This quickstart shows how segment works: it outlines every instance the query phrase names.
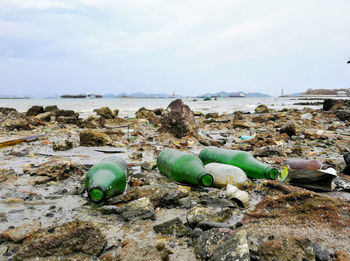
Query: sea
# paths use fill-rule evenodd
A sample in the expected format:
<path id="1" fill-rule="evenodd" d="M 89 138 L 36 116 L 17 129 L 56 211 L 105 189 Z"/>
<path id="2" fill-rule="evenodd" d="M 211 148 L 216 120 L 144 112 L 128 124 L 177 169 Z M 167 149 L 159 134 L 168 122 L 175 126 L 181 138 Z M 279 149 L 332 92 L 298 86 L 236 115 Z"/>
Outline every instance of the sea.
<path id="1" fill-rule="evenodd" d="M 26 112 L 31 106 L 36 105 L 46 106 L 51 105 L 57 105 L 59 109 L 73 110 L 79 113 L 82 118 L 95 114 L 93 110 L 99 108 L 107 106 L 113 110 L 115 109 L 119 109 L 119 117 L 134 117 L 136 112 L 142 107 L 149 109 L 166 108 L 175 98 L 80 98 L 69 98 L 67 99 L 57 98 L 35 99 L 32 98 L 28 99 L 0 99 L 0 107 L 9 107 L 17 109 L 20 112 Z M 246 97 L 242 98 L 211 98 L 209 101 L 202 98 L 181 98 L 193 111 L 200 111 L 204 113 L 215 112 L 220 114 L 225 113 L 234 113 L 235 111 L 250 112 L 252 113 L 258 105 L 263 104 L 267 105 L 269 108 L 279 110 L 286 108 L 294 108 L 301 109 L 305 107 L 316 109 L 321 108 L 321 106 L 315 106 L 295 105 L 295 103 L 302 102 L 312 102 L 323 101 L 323 99 L 315 100 L 300 100 L 303 98 L 295 97 L 281 97 L 255 98 Z"/>

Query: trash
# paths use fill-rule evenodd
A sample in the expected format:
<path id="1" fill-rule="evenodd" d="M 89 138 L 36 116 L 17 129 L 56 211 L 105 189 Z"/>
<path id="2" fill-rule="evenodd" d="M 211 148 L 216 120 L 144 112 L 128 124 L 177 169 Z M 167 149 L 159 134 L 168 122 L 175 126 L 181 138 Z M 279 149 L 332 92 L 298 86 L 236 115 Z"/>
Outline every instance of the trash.
<path id="1" fill-rule="evenodd" d="M 293 185 L 295 185 L 309 189 L 312 189 L 318 191 L 332 191 L 334 188 L 333 179 L 337 177 L 337 173 L 335 169 L 331 168 L 321 169 L 322 165 L 321 161 L 315 159 L 311 160 L 295 159 L 287 160 L 282 168 L 288 168 L 288 176 L 286 177 L 286 181 Z"/>
<path id="2" fill-rule="evenodd" d="M 227 184 L 225 193 L 227 198 L 232 200 L 232 199 L 236 201 L 240 207 L 248 207 L 249 203 L 249 194 L 245 191 L 239 190 L 236 186 L 229 184 Z"/>
<path id="3" fill-rule="evenodd" d="M 304 169 L 313 170 L 317 170 L 321 169 L 322 165 L 322 162 L 316 159 L 309 160 L 299 159 L 290 159 L 285 162 L 285 165 L 287 165 L 292 169 Z"/>
<path id="4" fill-rule="evenodd" d="M 85 187 L 88 193 L 90 200 L 96 203 L 101 202 L 115 195 L 123 192 L 126 186 L 126 178 L 128 171 L 128 165 L 121 157 L 112 156 L 104 159 L 99 163 L 95 164 L 88 172 L 86 176 L 85 183 Z"/>
<path id="5" fill-rule="evenodd" d="M 178 151 L 174 149 L 168 149 L 161 151 L 157 158 L 157 167 L 159 171 L 175 181 L 189 183 L 196 185 L 211 186 L 213 182 L 213 178 L 211 174 L 207 173 L 204 169 L 203 164 L 198 157 L 188 153 Z"/>
<path id="6" fill-rule="evenodd" d="M 237 167 L 231 165 L 219 163 L 209 163 L 204 166 L 204 169 L 213 176 L 214 180 L 213 182 L 214 186 L 219 187 L 223 187 L 227 185 L 227 184 L 231 184 L 241 188 L 248 182 L 248 180 L 247 176 L 243 170 Z"/>
<path id="7" fill-rule="evenodd" d="M 0 147 L 2 147 L 14 145 L 19 144 L 23 142 L 27 142 L 34 141 L 38 139 L 47 136 L 45 135 L 35 135 L 33 136 L 28 136 L 22 137 L 10 138 L 0 139 Z"/>
<path id="8" fill-rule="evenodd" d="M 255 137 L 244 135 L 243 135 L 239 138 L 242 140 L 248 140 L 253 138 Z"/>
<path id="9" fill-rule="evenodd" d="M 304 114 L 303 114 L 299 117 L 302 119 L 311 120 L 313 117 L 311 113 L 306 113 Z"/>
<path id="10" fill-rule="evenodd" d="M 242 151 L 232 150 L 219 148 L 211 146 L 205 148 L 200 151 L 199 157 L 205 165 L 206 164 L 213 162 L 223 163 L 232 165 L 241 168 L 245 172 L 248 177 L 255 178 L 275 179 L 279 176 L 279 171 L 275 168 L 273 168 L 257 160 L 249 153 Z"/>

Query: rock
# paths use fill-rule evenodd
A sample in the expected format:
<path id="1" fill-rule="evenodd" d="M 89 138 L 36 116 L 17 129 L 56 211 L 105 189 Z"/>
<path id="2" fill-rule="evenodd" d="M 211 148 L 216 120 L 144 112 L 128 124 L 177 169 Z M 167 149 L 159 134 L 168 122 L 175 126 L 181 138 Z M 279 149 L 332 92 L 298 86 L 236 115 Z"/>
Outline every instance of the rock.
<path id="1" fill-rule="evenodd" d="M 234 128 L 247 128 L 247 129 L 251 128 L 255 128 L 256 126 L 255 124 L 249 121 L 235 120 L 234 119 L 233 124 Z"/>
<path id="2" fill-rule="evenodd" d="M 304 131 L 305 139 L 313 140 L 318 139 L 327 139 L 326 135 L 325 135 L 323 130 L 315 130 L 311 129 L 307 129 Z"/>
<path id="3" fill-rule="evenodd" d="M 158 109 L 154 109 L 153 112 L 158 116 L 160 116 L 166 111 L 162 108 L 156 108 Z"/>
<path id="4" fill-rule="evenodd" d="M 204 196 L 200 196 L 200 203 L 204 206 L 208 206 L 225 208 L 228 207 L 233 208 L 237 206 L 233 204 L 231 200 L 226 199 L 222 198 L 217 198 L 216 196 L 212 197 L 207 195 L 202 195 Z"/>
<path id="5" fill-rule="evenodd" d="M 9 115 L 1 124 L 5 129 L 9 131 L 18 130 L 30 130 L 33 128 L 30 121 L 22 116 L 22 115 L 17 114 L 15 115 Z"/>
<path id="6" fill-rule="evenodd" d="M 105 119 L 111 119 L 115 118 L 115 115 L 113 111 L 108 107 L 101 107 L 103 108 L 95 109 L 94 112 L 98 115 Z"/>
<path id="7" fill-rule="evenodd" d="M 203 116 L 203 113 L 200 111 L 194 111 L 194 116 L 199 117 Z"/>
<path id="8" fill-rule="evenodd" d="M 336 258 L 336 260 L 334 261 L 350 261 L 350 256 L 348 254 L 341 250 L 338 250 L 334 252 L 334 254 Z"/>
<path id="9" fill-rule="evenodd" d="M 176 100 L 171 102 L 167 108 L 165 112 L 161 118 L 160 122 L 162 126 L 161 130 L 173 134 L 176 138 L 181 138 L 188 135 L 192 135 L 198 137 L 197 131 L 198 127 L 196 124 L 193 111 L 188 107 L 190 106 L 185 105 L 181 99 Z"/>
<path id="10" fill-rule="evenodd" d="M 217 113 L 207 113 L 205 116 L 206 119 L 213 118 L 218 118 L 219 116 L 219 114 Z"/>
<path id="11" fill-rule="evenodd" d="M 149 110 L 144 107 L 140 108 L 135 114 L 136 118 L 139 119 L 146 119 L 150 122 L 152 123 L 156 121 L 157 117 L 155 113 L 151 110 Z"/>
<path id="12" fill-rule="evenodd" d="M 112 143 L 112 139 L 106 134 L 98 132 L 87 130 L 83 130 L 80 134 L 80 146 L 85 146 L 89 147 L 110 145 Z"/>
<path id="13" fill-rule="evenodd" d="M 79 121 L 78 117 L 62 116 L 58 116 L 57 118 L 56 116 L 56 121 L 60 123 L 67 124 L 78 124 L 79 122 Z"/>
<path id="14" fill-rule="evenodd" d="M 279 240 L 269 240 L 262 243 L 259 247 L 259 255 L 261 259 L 265 261 L 282 260 L 311 260 L 309 261 L 315 260 L 315 257 L 313 249 L 311 240 L 307 238 L 300 239 L 296 238 L 289 238 L 281 241 Z"/>
<path id="15" fill-rule="evenodd" d="M 105 127 L 106 119 L 98 115 L 92 115 L 85 119 L 82 119 L 78 124 L 80 128 L 88 128 L 90 129 L 101 128 Z"/>
<path id="16" fill-rule="evenodd" d="M 134 221 L 142 219 L 154 219 L 155 213 L 151 203 L 149 199 L 145 197 L 138 199 L 130 202 L 123 206 L 122 211 L 122 216 L 125 221 Z"/>
<path id="17" fill-rule="evenodd" d="M 253 153 L 254 156 L 264 157 L 277 156 L 284 156 L 285 154 L 283 153 L 285 149 L 284 148 L 282 145 L 275 145 L 273 146 L 267 146 L 256 149 Z"/>
<path id="18" fill-rule="evenodd" d="M 270 111 L 268 107 L 267 106 L 262 104 L 262 105 L 257 106 L 255 110 L 256 113 L 268 113 Z"/>
<path id="19" fill-rule="evenodd" d="M 106 215 L 115 214 L 117 215 L 122 213 L 122 208 L 117 206 L 108 205 L 106 206 L 102 206 L 100 209 L 100 211 L 101 213 Z"/>
<path id="20" fill-rule="evenodd" d="M 38 114 L 34 117 L 37 117 L 35 118 L 41 121 L 47 121 L 47 122 L 51 121 L 51 120 L 54 116 L 54 112 L 46 112 Z"/>
<path id="21" fill-rule="evenodd" d="M 0 235 L 0 240 L 5 239 L 10 240 L 16 243 L 20 243 L 25 239 L 29 237 L 32 234 L 38 231 L 41 227 L 41 222 L 39 221 L 34 221 L 34 222 L 30 224 L 26 224 L 10 229 L 3 231 Z"/>
<path id="22" fill-rule="evenodd" d="M 29 171 L 29 174 L 32 175 L 42 176 L 46 176 L 50 178 L 50 180 L 58 181 L 66 179 L 73 176 L 82 176 L 85 172 L 83 166 L 79 164 L 68 161 L 50 161 L 48 162 L 40 165 L 36 168 Z"/>
<path id="23" fill-rule="evenodd" d="M 55 116 L 58 117 L 67 117 L 78 118 L 79 116 L 80 115 L 72 110 L 59 110 L 55 112 Z"/>
<path id="24" fill-rule="evenodd" d="M 143 260 L 162 261 L 169 260 L 169 256 L 172 252 L 165 247 L 164 245 L 160 244 L 147 240 L 137 240 L 126 239 L 123 243 L 121 248 L 119 248 L 117 256 L 115 260 L 128 260 L 132 261 Z"/>
<path id="25" fill-rule="evenodd" d="M 313 241 L 312 245 L 315 256 L 315 260 L 318 261 L 326 261 L 330 260 L 330 254 L 328 250 L 321 247 L 318 243 L 314 242 Z"/>
<path id="26" fill-rule="evenodd" d="M 313 117 L 311 113 L 304 113 L 306 114 L 302 114 L 300 117 L 301 119 L 306 120 L 311 120 Z"/>
<path id="27" fill-rule="evenodd" d="M 13 108 L 4 107 L 0 107 L 0 113 L 5 114 L 3 115 L 7 115 L 11 113 L 17 113 L 17 110 Z"/>
<path id="28" fill-rule="evenodd" d="M 220 228 L 233 229 L 233 226 L 227 223 L 213 222 L 206 221 L 202 221 L 197 224 L 198 225 L 196 226 L 204 231 L 206 231 L 213 228 Z"/>
<path id="29" fill-rule="evenodd" d="M 4 185 L 8 182 L 11 182 L 16 180 L 17 178 L 15 177 L 16 171 L 13 169 L 0 169 L 0 186 L 3 185 Z"/>
<path id="30" fill-rule="evenodd" d="M 221 229 L 215 228 L 204 232 L 195 240 L 194 249 L 196 256 L 202 260 L 230 260 L 249 261 L 250 259 L 248 243 L 246 237 L 246 233 L 243 229 L 235 233 L 233 230 L 225 229 Z"/>
<path id="31" fill-rule="evenodd" d="M 161 207 L 169 208 L 175 206 L 179 206 L 180 204 L 179 200 L 188 196 L 189 192 L 181 187 L 172 183 L 167 184 L 159 184 L 147 185 L 139 187 L 134 187 L 128 190 L 124 196 L 124 201 L 129 202 L 127 201 L 138 199 L 143 197 L 147 197 L 151 201 L 154 208 Z"/>
<path id="32" fill-rule="evenodd" d="M 287 121 L 282 127 L 281 126 L 280 133 L 285 133 L 289 135 L 287 136 L 291 136 L 290 137 L 294 135 L 296 135 L 296 125 L 294 121 L 292 120 Z"/>
<path id="33" fill-rule="evenodd" d="M 202 207 L 194 207 L 187 212 L 186 217 L 187 221 L 190 226 L 194 227 L 199 223 L 204 221 L 213 222 L 217 222 L 221 223 L 228 220 L 232 215 L 232 211 L 230 208 L 226 208 Z"/>
<path id="34" fill-rule="evenodd" d="M 38 106 L 36 105 L 31 107 L 27 110 L 26 115 L 27 116 L 35 116 L 37 115 L 45 112 L 43 106 Z"/>
<path id="35" fill-rule="evenodd" d="M 46 106 L 44 109 L 45 112 L 55 112 L 59 110 L 57 106 L 58 105 L 48 105 L 50 106 Z"/>
<path id="36" fill-rule="evenodd" d="M 336 104 L 341 104 L 343 103 L 342 100 L 329 99 L 325 99 L 323 103 L 323 111 L 328 111 L 332 109 Z"/>
<path id="37" fill-rule="evenodd" d="M 159 233 L 165 235 L 171 235 L 175 234 L 175 235 L 180 237 L 184 236 L 189 233 L 189 229 L 183 224 L 180 218 L 176 217 L 177 218 L 172 219 L 160 224 L 153 226 L 153 230 L 157 233 Z"/>
<path id="38" fill-rule="evenodd" d="M 61 225 L 55 225 L 46 229 L 41 229 L 37 232 L 25 240 L 22 247 L 16 252 L 13 258 L 14 261 L 29 258 L 56 256 L 67 256 L 74 253 L 79 252 L 92 256 L 99 256 L 107 243 L 105 236 L 90 222 L 85 222 L 78 220 L 65 223 Z"/>
<path id="39" fill-rule="evenodd" d="M 336 112 L 336 115 L 339 120 L 344 121 L 350 121 L 350 111 L 348 110 L 340 110 Z"/>
<path id="40" fill-rule="evenodd" d="M 53 142 L 53 150 L 56 151 L 65 151 L 69 150 L 73 148 L 73 142 L 70 140 L 62 140 L 58 142 Z"/>
<path id="41" fill-rule="evenodd" d="M 348 152 L 344 154 L 343 156 L 344 162 L 345 160 L 346 165 L 350 165 L 350 153 Z"/>

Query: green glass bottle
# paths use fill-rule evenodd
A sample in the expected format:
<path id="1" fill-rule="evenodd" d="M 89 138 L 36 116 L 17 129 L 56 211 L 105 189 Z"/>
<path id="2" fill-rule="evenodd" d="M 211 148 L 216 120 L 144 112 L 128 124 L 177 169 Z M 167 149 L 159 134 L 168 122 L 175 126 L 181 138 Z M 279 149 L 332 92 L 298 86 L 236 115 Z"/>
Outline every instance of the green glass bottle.
<path id="1" fill-rule="evenodd" d="M 128 170 L 128 165 L 121 157 L 112 156 L 104 159 L 100 162 L 91 167 L 86 176 L 85 183 L 85 187 L 88 193 L 90 200 L 96 203 L 103 201 L 115 195 L 123 192 L 126 186 L 126 181 Z"/>
<path id="2" fill-rule="evenodd" d="M 173 149 L 166 149 L 159 154 L 157 158 L 157 167 L 159 171 L 175 181 L 187 183 L 204 186 L 211 186 L 213 182 L 213 178 L 211 174 L 210 174 L 204 170 L 204 166 L 199 158 L 191 154 L 183 152 Z"/>
<path id="3" fill-rule="evenodd" d="M 247 176 L 253 178 L 276 179 L 279 173 L 277 169 L 269 166 L 257 160 L 249 153 L 242 151 L 233 150 L 225 149 L 210 146 L 201 150 L 199 157 L 205 165 L 206 164 L 213 162 L 228 164 L 241 168 L 245 172 Z"/>

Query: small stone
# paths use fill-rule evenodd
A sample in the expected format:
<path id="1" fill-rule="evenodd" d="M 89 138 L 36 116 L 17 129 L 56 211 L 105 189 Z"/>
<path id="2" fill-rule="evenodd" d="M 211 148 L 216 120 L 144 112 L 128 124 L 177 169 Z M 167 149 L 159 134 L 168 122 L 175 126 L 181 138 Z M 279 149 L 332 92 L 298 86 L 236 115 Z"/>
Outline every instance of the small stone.
<path id="1" fill-rule="evenodd" d="M 289 135 L 287 136 L 291 136 L 290 137 L 294 135 L 296 135 L 296 125 L 294 121 L 292 120 L 290 120 L 286 122 L 281 128 L 280 133 L 285 133 Z"/>
<path id="2" fill-rule="evenodd" d="M 113 119 L 115 116 L 113 111 L 108 107 L 101 107 L 103 108 L 95 109 L 94 112 L 98 115 L 105 119 Z"/>
<path id="3" fill-rule="evenodd" d="M 328 250 L 321 247 L 318 243 L 314 242 L 313 241 L 312 245 L 314 252 L 316 261 L 326 261 L 330 260 L 330 254 Z"/>
<path id="4" fill-rule="evenodd" d="M 130 202 L 123 206 L 122 209 L 122 216 L 125 221 L 133 221 L 143 219 L 154 219 L 155 212 L 149 199 L 144 197 Z"/>
<path id="5" fill-rule="evenodd" d="M 189 225 L 193 227 L 197 226 L 197 224 L 204 221 L 213 222 L 223 222 L 229 219 L 232 215 L 232 210 L 229 208 L 221 208 L 205 207 L 207 208 L 201 207 L 195 207 L 191 209 L 190 209 L 188 213 L 186 214 L 186 218 Z"/>
<path id="6" fill-rule="evenodd" d="M 112 139 L 106 134 L 98 132 L 87 130 L 85 130 L 80 133 L 80 146 L 88 146 L 86 147 L 92 146 L 92 147 L 96 146 L 100 146 L 109 145 L 112 143 Z"/>
<path id="7" fill-rule="evenodd" d="M 177 217 L 175 218 L 160 224 L 153 226 L 154 231 L 157 233 L 168 235 L 172 235 L 175 234 L 175 235 L 180 237 L 184 236 L 189 233 L 189 229 L 184 225 L 180 219 L 180 218 Z"/>

